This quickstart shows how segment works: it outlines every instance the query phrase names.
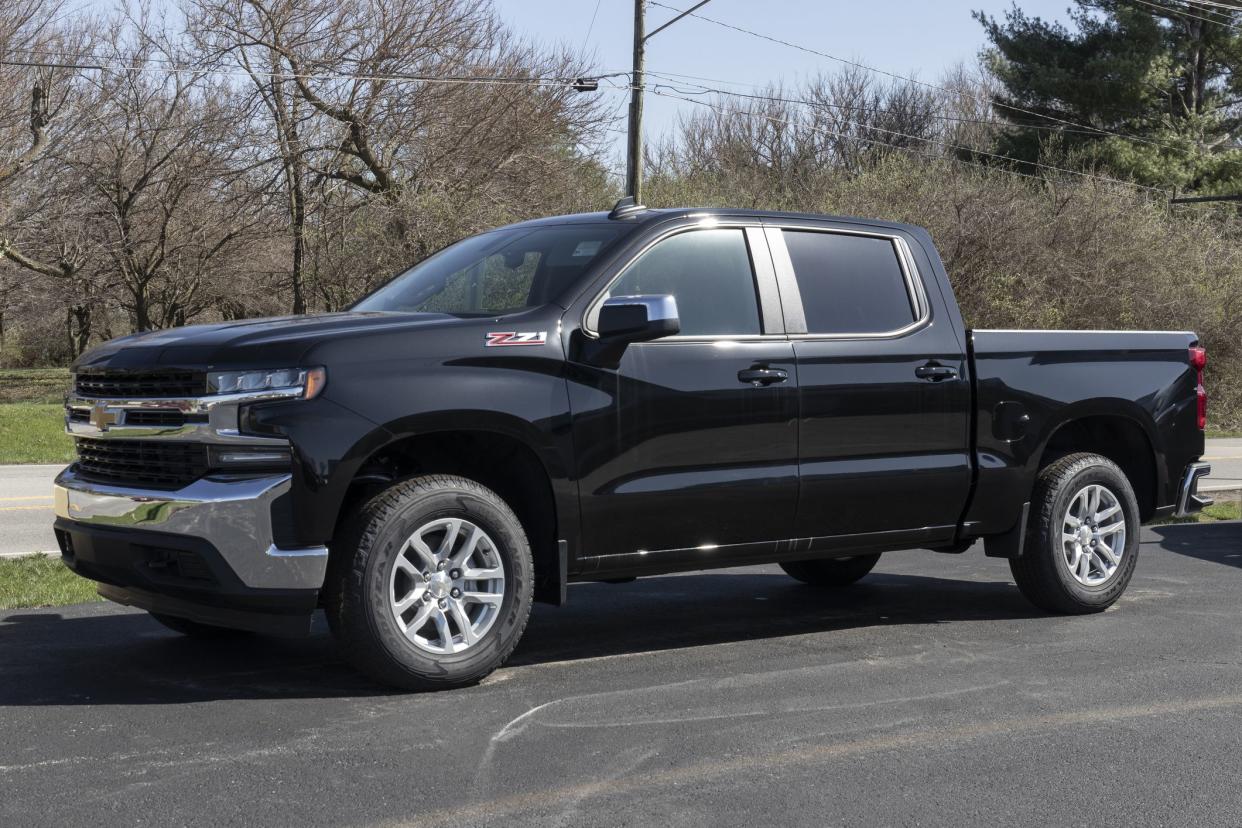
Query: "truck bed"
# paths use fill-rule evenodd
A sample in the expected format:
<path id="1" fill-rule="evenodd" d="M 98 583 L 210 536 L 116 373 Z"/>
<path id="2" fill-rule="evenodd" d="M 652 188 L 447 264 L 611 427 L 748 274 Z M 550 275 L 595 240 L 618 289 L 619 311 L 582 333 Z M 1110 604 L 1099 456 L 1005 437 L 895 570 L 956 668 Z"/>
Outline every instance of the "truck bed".
<path id="1" fill-rule="evenodd" d="M 1131 454 L 1157 458 L 1154 467 L 1138 470 L 1151 486 L 1155 511 L 1174 505 L 1182 469 L 1203 453 L 1203 434 L 1196 426 L 1195 393 L 1196 377 L 1188 359 L 1189 348 L 1199 342 L 1192 332 L 1036 330 L 974 330 L 969 332 L 977 416 L 975 446 L 978 475 L 974 495 L 966 516 L 966 530 L 974 535 L 1001 532 L 1018 520 L 1044 453 L 1057 445 L 1050 440 L 1064 423 L 1094 416 L 1121 418 L 1131 423 L 1122 439 L 1133 441 Z"/>

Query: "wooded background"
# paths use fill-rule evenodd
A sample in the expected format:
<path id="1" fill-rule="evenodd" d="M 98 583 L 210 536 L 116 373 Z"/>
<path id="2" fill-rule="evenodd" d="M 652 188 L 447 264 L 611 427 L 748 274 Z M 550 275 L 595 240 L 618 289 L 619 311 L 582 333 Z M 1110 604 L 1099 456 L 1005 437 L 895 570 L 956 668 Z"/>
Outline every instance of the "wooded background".
<path id="1" fill-rule="evenodd" d="M 64 365 L 92 344 L 133 331 L 254 316 L 339 310 L 414 261 L 465 234 L 527 217 L 606 208 L 621 194 L 618 161 L 610 150 L 628 92 L 628 77 L 602 77 L 598 92 L 576 92 L 572 80 L 600 71 L 585 55 L 525 43 L 502 24 L 486 0 L 187 0 L 175 8 L 131 5 L 87 16 L 53 0 L 6 0 L 0 7 L 0 367 Z M 874 216 L 926 225 L 936 238 L 970 326 L 1194 329 L 1209 348 L 1210 422 L 1216 429 L 1242 429 L 1242 230 L 1237 203 L 1171 206 L 1171 195 L 1242 194 L 1242 13 L 1237 2 L 1078 0 L 1070 26 L 1051 25 L 1015 10 L 1001 20 L 978 16 L 990 46 L 944 78 L 923 82 L 824 54 L 825 73 L 797 87 L 731 84 L 650 73 L 647 93 L 684 100 L 679 127 L 649 145 L 645 199 L 652 206 L 738 206 Z"/>

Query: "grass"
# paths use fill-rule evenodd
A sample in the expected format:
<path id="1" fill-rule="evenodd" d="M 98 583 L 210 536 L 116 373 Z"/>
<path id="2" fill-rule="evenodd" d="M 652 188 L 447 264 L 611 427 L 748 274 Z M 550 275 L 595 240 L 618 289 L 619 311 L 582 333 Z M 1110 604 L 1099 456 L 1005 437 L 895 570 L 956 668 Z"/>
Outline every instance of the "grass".
<path id="1" fill-rule="evenodd" d="M 1237 520 L 1242 520 L 1242 501 L 1236 500 L 1226 500 L 1222 500 L 1198 512 L 1188 516 L 1160 521 L 1158 525 L 1175 523 L 1179 524 L 1186 523 L 1212 523 L 1220 521 Z"/>
<path id="2" fill-rule="evenodd" d="M 66 463 L 72 460 L 73 448 L 71 439 L 64 433 L 63 400 L 69 385 L 69 371 L 64 368 L 40 369 L 0 369 L 0 464 L 31 463 Z"/>
<path id="3" fill-rule="evenodd" d="M 70 376 L 67 368 L 48 368 L 44 369 L 0 369 L 0 404 L 20 402 L 61 403 L 69 386 Z"/>
<path id="4" fill-rule="evenodd" d="M 73 573 L 58 558 L 41 555 L 35 555 L 14 559 L 0 559 L 0 610 L 59 606 L 103 600 L 96 594 L 96 584 Z"/>
<path id="5" fill-rule="evenodd" d="M 0 405 L 0 464 L 31 463 L 67 463 L 73 460 L 73 442 L 64 431 L 64 415 L 62 403 L 15 402 Z"/>

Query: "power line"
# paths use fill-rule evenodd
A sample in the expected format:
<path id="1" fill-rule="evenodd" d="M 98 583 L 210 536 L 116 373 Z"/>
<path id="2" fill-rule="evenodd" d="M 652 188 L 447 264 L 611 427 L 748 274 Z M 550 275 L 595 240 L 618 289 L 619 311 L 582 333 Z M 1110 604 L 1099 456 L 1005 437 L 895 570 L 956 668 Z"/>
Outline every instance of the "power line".
<path id="1" fill-rule="evenodd" d="M 794 43 L 747 29 L 700 14 L 690 14 L 695 18 L 754 37 L 895 79 L 937 90 L 945 94 L 970 97 L 982 103 L 1070 126 L 1078 127 L 1102 135 L 1109 135 L 1127 140 L 1156 146 L 1189 155 L 1190 151 L 1177 146 L 1064 119 L 994 100 L 985 101 L 976 95 L 960 90 L 954 90 L 843 58 Z M 649 0 L 650 4 L 676 11 L 680 10 L 656 0 Z"/>
<path id="2" fill-rule="evenodd" d="M 970 166 L 989 171 L 999 172 L 1017 177 L 1042 181 L 1043 179 L 1035 175 L 1001 167 L 995 167 L 955 157 L 924 152 L 914 148 L 896 145 L 873 139 L 849 135 L 824 128 L 812 128 L 812 130 L 843 139 L 882 147 L 935 161 L 950 161 L 959 165 Z M 718 106 L 708 102 L 690 99 L 683 99 L 689 102 L 705 106 L 719 112 L 733 112 L 746 115 L 755 116 L 755 113 Z M 757 115 L 770 121 L 790 126 L 797 126 L 795 122 L 770 116 Z M 654 95 L 678 99 L 675 95 L 653 91 Z"/>
<path id="3" fill-rule="evenodd" d="M 1200 5 L 1190 4 L 1189 9 L 1205 15 L 1209 15 L 1211 19 L 1215 20 L 1224 19 L 1224 21 L 1231 22 L 1235 19 L 1235 14 L 1242 11 L 1242 7 L 1232 7 L 1232 11 L 1225 11 L 1212 7 L 1205 7 Z"/>
<path id="4" fill-rule="evenodd" d="M 1230 29 L 1239 30 L 1239 27 L 1228 21 L 1198 16 L 1199 15 L 1190 14 L 1190 10 L 1180 7 L 1173 9 L 1142 0 L 1133 0 L 1135 2 L 1159 12 L 1169 15 L 1175 15 L 1182 17 L 1223 26 Z"/>
<path id="5" fill-rule="evenodd" d="M 584 37 L 582 46 L 579 50 L 584 52 L 589 42 L 602 0 L 596 0 L 595 5 L 586 34 Z"/>
<path id="6" fill-rule="evenodd" d="M 1242 12 L 1242 5 L 1235 5 L 1218 2 L 1214 2 L 1214 0 L 1194 0 L 1194 2 L 1188 2 L 1187 5 L 1193 8 L 1200 6 L 1207 6 L 1219 8 L 1227 10 L 1231 12 Z"/>
<path id="7" fill-rule="evenodd" d="M 1092 174 L 1038 162 L 1024 160 L 907 133 L 852 121 L 845 121 L 852 125 L 945 148 L 1018 164 L 1025 164 L 1050 171 L 1128 187 L 1135 189 L 1163 193 L 1162 189 L 1114 178 Z M 823 128 L 744 110 L 720 106 L 709 102 L 662 92 L 653 89 L 652 94 L 706 106 L 721 112 L 731 112 L 752 117 L 758 117 L 790 126 L 801 126 L 847 140 L 857 140 L 880 145 L 894 149 L 907 149 L 886 142 L 846 134 Z"/>
<path id="8" fill-rule="evenodd" d="M 0 65 L 19 67 L 102 71 L 116 73 L 139 72 L 160 72 L 168 74 L 191 74 L 200 76 L 249 77 L 255 76 L 283 80 L 416 82 L 427 83 L 475 85 L 555 86 L 573 87 L 582 83 L 584 77 L 568 78 L 520 76 L 444 76 L 405 74 L 376 75 L 326 74 L 252 71 L 183 66 L 145 66 L 117 61 L 110 65 L 103 63 L 0 60 Z M 599 75 L 590 75 L 590 79 L 598 80 L 626 76 L 625 71 Z M 144 62 L 172 62 L 157 58 L 143 58 Z M 610 86 L 611 90 L 625 87 Z"/>
<path id="9" fill-rule="evenodd" d="M 751 94 L 735 92 L 711 88 L 699 83 L 691 84 L 702 90 L 698 92 L 676 89 L 672 90 L 684 94 L 702 94 L 713 93 L 724 94 L 804 105 L 819 108 L 848 110 L 854 108 L 871 112 L 887 114 L 900 114 L 906 111 L 882 107 L 852 107 L 848 104 L 844 104 L 794 98 L 777 97 L 755 93 L 759 87 L 742 83 L 699 76 L 683 75 L 648 70 L 646 74 L 675 83 L 678 78 L 689 78 L 736 86 L 742 86 L 752 90 Z M 1016 124 L 995 119 L 975 118 L 928 112 L 925 117 L 949 122 L 982 125 L 1002 129 L 1025 129 L 1055 131 L 1082 134 L 1096 134 L 1087 130 L 1071 129 L 1057 126 L 1033 124 Z"/>

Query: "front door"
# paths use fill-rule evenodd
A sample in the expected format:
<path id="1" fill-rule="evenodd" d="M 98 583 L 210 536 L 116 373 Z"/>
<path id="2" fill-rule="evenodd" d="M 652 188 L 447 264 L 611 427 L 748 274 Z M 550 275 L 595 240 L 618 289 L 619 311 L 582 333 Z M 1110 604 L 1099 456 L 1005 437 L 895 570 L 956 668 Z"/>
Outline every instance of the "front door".
<path id="1" fill-rule="evenodd" d="M 685 228 L 660 239 L 624 267 L 605 295 L 670 294 L 677 300 L 681 329 L 679 336 L 629 346 L 616 370 L 571 364 L 569 388 L 583 525 L 584 554 L 598 571 L 702 565 L 744 557 L 791 532 L 797 500 L 797 377 L 792 346 L 781 330 L 774 281 L 756 283 L 756 263 L 761 280 L 774 280 L 764 236 L 756 227 Z"/>

